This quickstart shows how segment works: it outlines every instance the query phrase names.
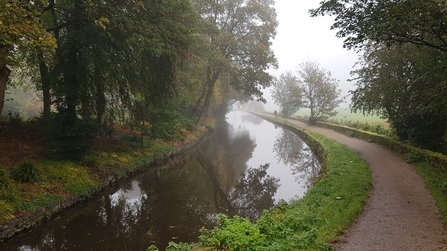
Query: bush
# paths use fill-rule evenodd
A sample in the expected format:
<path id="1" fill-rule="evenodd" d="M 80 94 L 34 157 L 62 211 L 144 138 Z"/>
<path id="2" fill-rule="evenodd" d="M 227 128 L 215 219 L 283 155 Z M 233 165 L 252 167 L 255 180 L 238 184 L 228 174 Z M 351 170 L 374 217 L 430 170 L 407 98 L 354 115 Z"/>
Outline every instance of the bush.
<path id="1" fill-rule="evenodd" d="M 265 242 L 265 236 L 261 234 L 259 229 L 256 225 L 251 223 L 248 219 L 237 216 L 230 218 L 224 215 L 219 215 L 220 228 L 215 227 L 214 229 L 208 230 L 202 227 L 202 234 L 198 237 L 202 245 L 215 247 L 219 250 L 242 251 L 248 251 L 263 250 L 264 240 Z"/>
<path id="2" fill-rule="evenodd" d="M 12 172 L 12 176 L 16 181 L 23 182 L 34 182 L 42 180 L 42 176 L 40 170 L 31 162 L 27 160 L 25 160 L 20 164 L 18 168 L 17 168 Z"/>

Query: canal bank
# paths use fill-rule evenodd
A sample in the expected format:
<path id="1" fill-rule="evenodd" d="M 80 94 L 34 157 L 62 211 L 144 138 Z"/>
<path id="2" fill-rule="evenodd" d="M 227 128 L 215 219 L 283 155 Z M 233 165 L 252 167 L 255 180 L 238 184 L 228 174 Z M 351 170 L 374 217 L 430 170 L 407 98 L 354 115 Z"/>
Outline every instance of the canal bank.
<path id="1" fill-rule="evenodd" d="M 169 159 L 182 154 L 198 144 L 212 132 L 212 128 L 208 127 L 204 127 L 200 130 L 197 131 L 192 140 L 185 141 L 176 143 L 175 146 L 166 148 L 159 152 L 156 156 L 152 155 L 148 157 L 143 155 L 137 162 L 140 167 L 126 170 L 124 169 L 117 172 L 106 173 L 102 175 L 102 178 L 95 187 L 94 192 L 84 196 L 80 195 L 76 196 L 72 196 L 68 195 L 48 205 L 38 207 L 31 212 L 25 212 L 15 216 L 11 221 L 1 224 L 0 225 L 0 243 L 9 239 L 50 219 L 56 214 L 61 212 L 79 203 L 88 199 L 95 194 L 109 187 L 120 180 L 125 179 L 135 173 L 143 171 L 154 165 L 161 163 Z M 119 159 L 116 155 L 111 157 Z M 100 155 L 105 153 L 96 153 Z M 120 162 L 127 162 L 125 160 Z"/>

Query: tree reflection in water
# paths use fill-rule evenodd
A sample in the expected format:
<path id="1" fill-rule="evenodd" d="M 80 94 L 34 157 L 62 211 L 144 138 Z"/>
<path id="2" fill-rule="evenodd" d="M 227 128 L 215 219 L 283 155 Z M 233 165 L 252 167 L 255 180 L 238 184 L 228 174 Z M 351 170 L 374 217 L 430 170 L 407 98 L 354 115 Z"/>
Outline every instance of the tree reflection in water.
<path id="1" fill-rule="evenodd" d="M 239 182 L 230 193 L 229 196 L 232 206 L 236 210 L 238 215 L 241 216 L 246 217 L 253 221 L 257 219 L 261 215 L 263 210 L 272 208 L 275 205 L 274 196 L 280 184 L 278 179 L 267 174 L 267 170 L 271 164 L 267 163 L 257 168 L 250 168 L 244 172 Z"/>
<path id="2" fill-rule="evenodd" d="M 276 139 L 274 145 L 273 150 L 276 154 L 276 157 L 279 163 L 281 161 L 290 167 L 293 175 L 296 175 L 295 180 L 300 180 L 307 181 L 305 185 L 309 187 L 314 179 L 318 177 L 320 170 L 320 165 L 318 161 L 309 148 L 303 141 L 300 137 L 291 131 L 287 130 L 282 130 L 282 132 Z"/>

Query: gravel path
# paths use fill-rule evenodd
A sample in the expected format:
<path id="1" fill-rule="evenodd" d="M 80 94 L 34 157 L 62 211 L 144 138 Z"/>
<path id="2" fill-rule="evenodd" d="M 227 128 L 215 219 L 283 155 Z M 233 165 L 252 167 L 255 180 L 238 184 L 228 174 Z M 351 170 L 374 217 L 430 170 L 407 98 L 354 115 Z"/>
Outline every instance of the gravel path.
<path id="1" fill-rule="evenodd" d="M 318 132 L 347 146 L 358 153 L 360 157 L 368 163 L 372 172 L 372 179 L 373 187 L 363 211 L 356 221 L 342 238 L 340 242 L 335 245 L 336 250 L 349 251 L 353 250 L 358 251 L 378 250 L 395 251 L 413 251 L 447 250 L 447 234 L 442 221 L 441 215 L 434 199 L 425 185 L 422 178 L 418 175 L 413 167 L 392 151 L 376 144 L 349 137 L 331 130 L 313 126 L 294 120 L 288 120 L 292 123 L 301 128 Z"/>

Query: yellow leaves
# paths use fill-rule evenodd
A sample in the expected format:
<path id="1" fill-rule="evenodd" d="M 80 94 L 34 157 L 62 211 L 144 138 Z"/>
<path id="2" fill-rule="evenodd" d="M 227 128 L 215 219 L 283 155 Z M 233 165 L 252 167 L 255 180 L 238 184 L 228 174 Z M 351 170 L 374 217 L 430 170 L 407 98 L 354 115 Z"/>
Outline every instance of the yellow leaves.
<path id="1" fill-rule="evenodd" d="M 118 160 L 119 161 L 123 163 L 127 163 L 129 161 L 127 159 L 123 157 L 119 157 Z"/>
<path id="2" fill-rule="evenodd" d="M 11 48 L 17 48 L 17 50 L 37 50 L 42 51 L 46 54 L 53 54 L 56 47 L 56 41 L 52 34 L 48 33 L 41 23 L 39 10 L 37 6 L 30 3 L 20 3 L 20 1 L 9 1 L 4 5 L 7 7 L 0 11 L 0 32 L 3 34 L 0 37 L 0 43 Z M 12 55 L 10 48 L 8 52 L 10 59 L 9 64 L 14 64 L 17 59 Z"/>
<path id="3" fill-rule="evenodd" d="M 109 157 L 117 160 L 122 163 L 127 163 L 128 161 L 128 159 L 123 157 L 120 157 L 115 153 L 100 152 L 99 155 L 99 156 L 104 157 Z"/>
<path id="4" fill-rule="evenodd" d="M 100 19 L 94 21 L 95 25 L 99 26 L 100 27 L 104 30 L 106 30 L 106 25 L 110 23 L 110 20 L 108 18 L 103 17 L 99 18 Z"/>

